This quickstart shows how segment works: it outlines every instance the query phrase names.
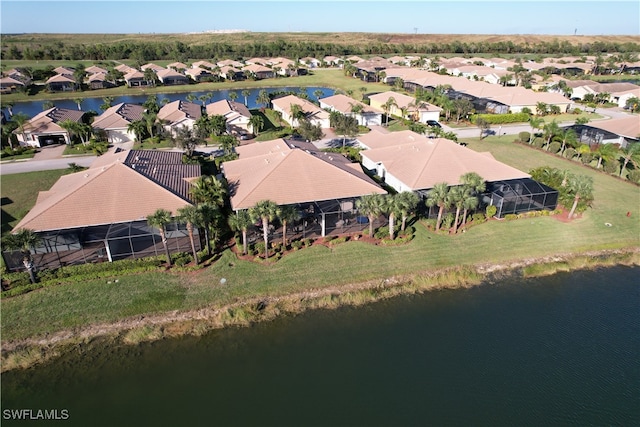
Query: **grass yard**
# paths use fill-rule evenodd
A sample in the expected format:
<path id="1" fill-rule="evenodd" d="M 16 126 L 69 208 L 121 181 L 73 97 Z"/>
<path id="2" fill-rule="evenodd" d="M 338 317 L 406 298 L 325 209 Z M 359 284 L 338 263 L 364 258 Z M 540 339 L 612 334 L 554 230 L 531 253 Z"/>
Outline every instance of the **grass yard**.
<path id="1" fill-rule="evenodd" d="M 68 173 L 68 170 L 49 170 L 19 174 L 2 175 L 2 182 L 1 190 L 2 202 L 2 210 L 1 229 L 3 234 L 11 230 L 27 213 L 35 204 L 39 191 L 43 191 L 47 190 L 57 181 L 59 177 Z"/>

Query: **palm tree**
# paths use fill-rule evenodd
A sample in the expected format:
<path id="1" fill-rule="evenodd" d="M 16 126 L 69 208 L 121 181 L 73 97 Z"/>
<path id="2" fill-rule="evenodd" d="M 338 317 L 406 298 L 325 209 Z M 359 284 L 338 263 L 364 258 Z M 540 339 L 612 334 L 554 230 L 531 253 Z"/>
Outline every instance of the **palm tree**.
<path id="1" fill-rule="evenodd" d="M 316 98 L 316 100 L 319 100 L 324 94 L 324 92 L 322 90 L 318 89 L 314 91 L 313 94 Z"/>
<path id="2" fill-rule="evenodd" d="M 392 106 L 396 106 L 397 108 L 397 103 L 394 97 L 389 97 L 387 101 L 382 105 L 384 112 L 385 110 L 386 122 L 387 127 L 388 126 L 389 114 L 389 110 L 390 112 Z"/>
<path id="3" fill-rule="evenodd" d="M 145 121 L 143 120 L 137 120 L 130 123 L 129 124 L 127 128 L 128 132 L 133 132 L 135 135 L 135 137 L 138 142 L 142 142 L 143 137 L 145 130 L 146 132 L 147 125 Z"/>
<path id="4" fill-rule="evenodd" d="M 241 91 L 241 93 L 244 98 L 245 102 L 244 101 L 245 106 L 248 106 L 248 96 L 252 93 L 247 89 L 245 89 Z"/>
<path id="5" fill-rule="evenodd" d="M 293 205 L 283 205 L 278 208 L 277 216 L 282 223 L 283 231 L 283 239 L 282 243 L 286 248 L 287 242 L 286 236 L 287 232 L 287 225 L 299 219 L 300 218 L 300 214 L 297 208 Z"/>
<path id="6" fill-rule="evenodd" d="M 157 118 L 157 114 L 149 111 L 147 111 L 143 113 L 142 119 L 145 123 L 147 132 L 148 132 L 152 139 L 154 135 L 154 131 Z"/>
<path id="7" fill-rule="evenodd" d="M 270 104 L 271 100 L 266 90 L 265 91 L 264 89 L 259 91 L 258 95 L 257 100 L 258 103 L 264 105 L 266 109 Z"/>
<path id="8" fill-rule="evenodd" d="M 73 144 L 73 138 L 78 132 L 79 134 L 79 123 L 69 119 L 65 119 L 65 120 L 58 122 L 58 125 L 68 132 L 71 144 Z"/>
<path id="9" fill-rule="evenodd" d="M 530 136 L 529 141 L 528 141 L 530 145 L 532 144 L 534 136 L 536 130 L 541 129 L 541 125 L 542 127 L 544 123 L 544 121 L 542 118 L 536 117 L 531 116 L 529 119 L 529 123 L 531 127 L 531 132 Z"/>
<path id="10" fill-rule="evenodd" d="M 439 209 L 437 218 L 436 227 L 437 232 L 440 228 L 441 221 L 442 219 L 442 215 L 445 209 L 449 207 L 449 199 L 448 194 L 449 190 L 449 186 L 446 182 L 442 182 L 434 185 L 434 187 L 429 191 L 428 196 L 426 202 L 426 206 L 429 207 L 438 206 Z"/>
<path id="11" fill-rule="evenodd" d="M 273 201 L 267 200 L 263 200 L 256 203 L 254 207 L 250 208 L 249 213 L 253 221 L 260 220 L 262 224 L 265 247 L 265 259 L 268 259 L 269 254 L 268 237 L 268 231 L 269 223 L 277 217 L 278 207 Z"/>
<path id="12" fill-rule="evenodd" d="M 204 229 L 205 233 L 205 238 L 207 249 L 207 255 L 211 256 L 212 252 L 211 249 L 211 245 L 210 230 L 214 228 L 214 224 L 219 224 L 223 216 L 218 205 L 206 202 L 207 203 L 201 203 L 197 205 L 197 208 L 202 220 L 202 225 Z M 216 236 L 214 240 L 217 242 L 218 233 L 216 232 L 213 234 Z"/>
<path id="13" fill-rule="evenodd" d="M 206 106 L 206 102 L 208 99 L 207 94 L 204 94 L 198 97 L 198 99 L 202 102 L 202 106 L 204 107 Z"/>
<path id="14" fill-rule="evenodd" d="M 12 117 L 13 115 L 13 107 L 15 106 L 15 102 L 11 100 L 7 101 L 2 101 L 2 108 L 6 108 L 8 113 L 9 117 Z"/>
<path id="15" fill-rule="evenodd" d="M 191 244 L 192 252 L 195 264 L 198 265 L 199 263 L 198 256 L 195 245 L 194 234 L 194 228 L 202 225 L 203 221 L 201 213 L 194 205 L 188 205 L 178 209 L 178 215 L 177 219 L 178 221 L 186 224 L 187 230 Z"/>
<path id="16" fill-rule="evenodd" d="M 631 143 L 621 150 L 623 155 L 623 163 L 621 168 L 620 177 L 623 177 L 624 173 L 629 162 L 631 162 L 637 169 L 640 165 L 640 143 Z"/>
<path id="17" fill-rule="evenodd" d="M 31 249 L 35 247 L 40 242 L 40 238 L 35 231 L 28 229 L 21 229 L 13 234 L 9 234 L 3 238 L 3 242 L 6 248 L 13 250 L 20 250 L 23 256 L 22 261 L 30 276 L 31 283 L 36 283 L 36 280 L 34 268 L 35 267 L 33 259 L 31 255 Z"/>
<path id="18" fill-rule="evenodd" d="M 238 97 L 238 96 L 237 92 L 233 91 L 232 91 L 228 93 L 228 97 L 233 103 Z"/>
<path id="19" fill-rule="evenodd" d="M 559 135 L 558 135 L 562 142 L 560 152 L 561 156 L 564 153 L 566 146 L 572 147 L 576 145 L 578 140 L 577 141 L 577 136 L 574 130 L 570 128 L 560 131 Z"/>
<path id="20" fill-rule="evenodd" d="M 569 189 L 569 194 L 574 196 L 573 204 L 568 216 L 571 220 L 580 200 L 587 201 L 587 202 L 593 199 L 593 178 L 583 175 L 570 175 L 567 180 L 567 184 Z"/>
<path id="21" fill-rule="evenodd" d="M 258 135 L 259 131 L 261 131 L 264 125 L 264 120 L 261 116 L 256 114 L 257 115 L 252 115 L 250 119 L 249 120 L 249 124 L 251 125 L 253 132 L 256 136 Z"/>
<path id="22" fill-rule="evenodd" d="M 467 215 L 468 212 L 474 210 L 478 207 L 479 203 L 479 199 L 476 195 L 465 192 L 463 203 L 463 217 L 461 226 L 463 227 L 466 225 Z"/>
<path id="23" fill-rule="evenodd" d="M 243 250 L 243 254 L 247 255 L 247 233 L 248 229 L 253 223 L 250 215 L 248 210 L 240 210 L 236 211 L 235 215 L 231 215 L 229 218 L 229 224 L 233 231 L 242 231 Z"/>
<path id="24" fill-rule="evenodd" d="M 296 123 L 299 127 L 301 120 L 305 119 L 306 116 L 301 106 L 297 104 L 290 104 L 290 110 L 291 122 L 292 128 Z"/>
<path id="25" fill-rule="evenodd" d="M 450 189 L 448 195 L 449 202 L 451 205 L 456 207 L 456 211 L 454 223 L 454 229 L 453 233 L 456 234 L 458 229 L 458 224 L 461 210 L 464 208 L 465 199 L 467 198 L 467 192 L 464 186 L 455 186 Z"/>
<path id="26" fill-rule="evenodd" d="M 548 150 L 552 140 L 557 135 L 562 131 L 555 120 L 551 122 L 544 125 L 543 129 L 544 133 L 544 137 L 546 141 L 545 146 L 545 150 L 549 151 Z"/>
<path id="27" fill-rule="evenodd" d="M 103 102 L 100 106 L 99 108 L 103 111 L 105 111 L 110 108 L 113 101 L 113 97 L 108 96 L 103 98 Z"/>
<path id="28" fill-rule="evenodd" d="M 395 220 L 397 216 L 401 214 L 400 209 L 399 203 L 398 194 L 393 195 L 389 194 L 383 196 L 383 212 L 388 215 L 389 223 L 389 236 L 392 241 L 395 237 Z"/>
<path id="29" fill-rule="evenodd" d="M 81 105 L 83 101 L 83 98 L 74 98 L 73 101 L 77 104 L 78 110 L 81 110 Z"/>
<path id="30" fill-rule="evenodd" d="M 617 147 L 612 144 L 600 144 L 594 152 L 594 155 L 598 158 L 598 162 L 596 168 L 599 169 L 602 165 L 603 161 L 607 162 L 612 161 L 615 157 L 618 151 Z"/>
<path id="31" fill-rule="evenodd" d="M 164 209 L 158 209 L 152 214 L 147 216 L 146 218 L 149 225 L 158 229 L 162 242 L 167 260 L 168 265 L 171 266 L 172 262 L 170 254 L 168 247 L 165 229 L 166 225 L 172 222 L 172 213 Z"/>
<path id="32" fill-rule="evenodd" d="M 464 188 L 465 195 L 463 205 L 463 225 L 466 225 L 466 218 L 469 209 L 475 209 L 479 203 L 479 195 L 486 190 L 486 182 L 480 175 L 475 172 L 469 172 L 464 174 L 459 178 Z"/>
<path id="33" fill-rule="evenodd" d="M 191 102 L 195 102 L 196 99 L 198 99 L 196 95 L 192 93 L 190 93 L 185 97 L 186 101 Z"/>
<path id="34" fill-rule="evenodd" d="M 396 195 L 396 200 L 400 214 L 401 214 L 402 218 L 401 230 L 404 231 L 406 227 L 406 222 L 410 214 L 415 211 L 420 199 L 416 193 L 409 191 L 404 191 Z"/>
<path id="35" fill-rule="evenodd" d="M 193 181 L 190 193 L 192 199 L 196 204 L 205 203 L 212 203 L 221 208 L 225 206 L 228 193 L 228 190 L 225 182 L 216 178 L 217 177 L 204 175 Z"/>
<path id="36" fill-rule="evenodd" d="M 372 194 L 363 196 L 356 201 L 356 207 L 360 213 L 367 216 L 369 221 L 369 235 L 373 238 L 373 223 L 378 216 L 383 212 L 385 202 L 383 196 L 379 194 Z"/>
<path id="37" fill-rule="evenodd" d="M 25 124 L 31 119 L 25 113 L 19 112 L 12 116 L 11 120 L 17 124 L 18 128 L 20 131 L 23 138 L 23 141 L 26 143 L 27 139 L 25 131 Z M 12 149 L 13 149 L 13 144 L 12 146 L 11 138 L 9 138 L 9 142 Z"/>

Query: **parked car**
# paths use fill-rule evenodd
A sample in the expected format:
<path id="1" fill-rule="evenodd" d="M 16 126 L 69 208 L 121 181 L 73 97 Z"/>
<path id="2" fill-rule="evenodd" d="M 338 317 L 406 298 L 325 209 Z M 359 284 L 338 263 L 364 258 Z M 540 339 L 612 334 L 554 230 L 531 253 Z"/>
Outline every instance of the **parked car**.
<path id="1" fill-rule="evenodd" d="M 248 140 L 253 138 L 254 136 L 251 134 L 245 132 L 241 132 L 240 134 L 239 132 L 239 139 L 242 140 Z"/>
<path id="2" fill-rule="evenodd" d="M 427 120 L 426 124 L 428 125 L 428 126 L 441 128 L 442 127 L 438 121 L 434 120 Z"/>

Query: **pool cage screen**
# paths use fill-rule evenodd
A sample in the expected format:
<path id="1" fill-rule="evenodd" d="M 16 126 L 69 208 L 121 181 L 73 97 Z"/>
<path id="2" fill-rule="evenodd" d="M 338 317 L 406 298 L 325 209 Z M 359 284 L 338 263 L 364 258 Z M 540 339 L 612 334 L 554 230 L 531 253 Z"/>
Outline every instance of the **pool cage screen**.
<path id="1" fill-rule="evenodd" d="M 528 178 L 504 181 L 496 181 L 487 183 L 486 191 L 483 198 L 484 205 L 494 205 L 497 209 L 496 217 L 501 218 L 509 214 L 517 214 L 530 211 L 549 210 L 554 210 L 558 202 L 558 191 L 532 179 Z"/>

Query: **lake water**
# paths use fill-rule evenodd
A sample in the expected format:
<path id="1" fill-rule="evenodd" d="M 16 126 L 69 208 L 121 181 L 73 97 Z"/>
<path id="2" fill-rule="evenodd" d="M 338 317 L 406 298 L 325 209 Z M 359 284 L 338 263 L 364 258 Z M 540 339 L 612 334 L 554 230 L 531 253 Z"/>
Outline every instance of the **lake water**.
<path id="1" fill-rule="evenodd" d="M 247 105 L 250 109 L 262 107 L 263 105 L 257 103 L 258 92 L 263 89 L 268 93 L 283 91 L 293 91 L 298 93 L 303 92 L 307 94 L 309 100 L 318 100 L 314 92 L 318 90 L 322 92 L 321 98 L 333 95 L 336 90 L 322 87 L 282 87 L 280 88 L 264 88 L 248 89 L 250 93 L 247 98 Z M 213 97 L 205 103 L 215 102 L 224 99 L 229 99 L 229 92 L 235 92 L 238 96 L 235 102 L 245 103 L 245 98 L 241 93 L 243 89 L 230 90 L 194 91 L 192 92 L 160 94 L 156 94 L 159 105 L 164 98 L 172 102 L 178 100 L 186 100 L 187 95 L 191 93 L 197 97 L 204 95 L 208 93 L 212 93 Z M 43 105 L 45 101 L 31 101 L 29 102 L 18 102 L 12 109 L 13 114 L 22 112 L 31 117 L 43 111 Z M 95 111 L 100 114 L 103 111 L 99 109 L 103 102 L 103 97 L 97 98 L 84 98 L 81 104 L 82 111 Z M 143 104 L 147 99 L 149 95 L 129 95 L 127 96 L 115 96 L 111 106 L 123 102 L 137 104 Z M 51 101 L 56 107 L 77 110 L 79 105 L 69 98 L 68 100 L 55 100 Z M 79 97 L 90 96 L 91 92 L 87 91 L 78 94 Z M 203 101 L 195 100 L 196 104 Z"/>
<path id="2" fill-rule="evenodd" d="M 204 336 L 168 340 L 138 346 L 70 354 L 38 368 L 2 374 L 2 409 L 66 409 L 70 418 L 55 425 L 102 426 L 342 426 L 437 426 L 640 425 L 640 267 L 617 267 L 527 280 L 512 279 L 468 289 L 433 291 L 420 296 L 400 297 L 363 307 L 315 311 L 245 328 L 217 331 Z M 3 418 L 2 425 L 13 425 Z"/>

